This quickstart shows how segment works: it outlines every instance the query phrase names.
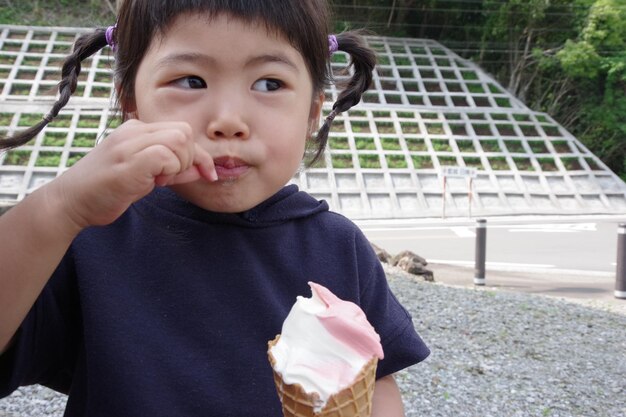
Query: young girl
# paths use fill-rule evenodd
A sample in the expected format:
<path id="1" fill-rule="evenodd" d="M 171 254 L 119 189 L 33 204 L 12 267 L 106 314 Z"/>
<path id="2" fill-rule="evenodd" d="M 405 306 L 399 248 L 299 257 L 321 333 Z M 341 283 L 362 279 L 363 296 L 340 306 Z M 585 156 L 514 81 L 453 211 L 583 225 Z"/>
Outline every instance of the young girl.
<path id="1" fill-rule="evenodd" d="M 328 37 L 329 19 L 325 0 L 167 0 L 126 0 L 120 9 L 117 26 L 81 37 L 63 67 L 59 101 L 39 125 L 0 142 L 4 148 L 18 146 L 38 134 L 58 113 L 75 89 L 81 61 L 108 44 L 115 52 L 115 83 L 124 123 L 65 174 L 36 191 L 0 219 L 0 334 L 0 397 L 22 385 L 38 383 L 69 394 L 66 416 L 280 416 L 281 412 L 266 351 L 298 295 L 309 296 L 308 280 L 318 281 L 340 297 L 359 304 L 382 339 L 385 358 L 378 365 L 373 416 L 402 416 L 402 400 L 392 374 L 424 359 L 429 351 L 415 331 L 410 317 L 389 290 L 382 269 L 367 240 L 351 222 L 293 186 L 285 186 L 299 168 L 308 143 L 314 144 L 316 159 L 322 154 L 332 117 L 356 104 L 370 83 L 375 56 L 354 32 Z M 351 54 L 354 73 L 315 140 L 310 139 L 319 122 L 325 85 L 330 76 L 329 56 L 337 48 Z"/>

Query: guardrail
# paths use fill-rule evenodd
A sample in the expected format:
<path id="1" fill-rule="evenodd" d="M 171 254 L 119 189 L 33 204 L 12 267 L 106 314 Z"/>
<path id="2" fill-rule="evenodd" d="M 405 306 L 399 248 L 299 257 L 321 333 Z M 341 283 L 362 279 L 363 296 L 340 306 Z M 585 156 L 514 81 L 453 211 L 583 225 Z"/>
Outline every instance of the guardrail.
<path id="1" fill-rule="evenodd" d="M 616 268 L 616 280 L 615 293 L 614 291 L 615 298 L 622 299 L 626 299 L 626 223 L 621 223 L 618 227 L 617 259 Z"/>

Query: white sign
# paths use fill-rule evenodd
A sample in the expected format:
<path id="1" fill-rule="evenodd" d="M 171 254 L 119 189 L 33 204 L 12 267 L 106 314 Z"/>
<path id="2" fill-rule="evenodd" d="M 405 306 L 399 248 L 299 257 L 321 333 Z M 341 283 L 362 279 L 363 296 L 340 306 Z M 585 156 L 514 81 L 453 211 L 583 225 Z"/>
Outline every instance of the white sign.
<path id="1" fill-rule="evenodd" d="M 444 177 L 457 177 L 472 178 L 476 178 L 477 174 L 477 168 L 468 167 L 448 166 L 443 166 L 442 169 L 442 173 Z"/>

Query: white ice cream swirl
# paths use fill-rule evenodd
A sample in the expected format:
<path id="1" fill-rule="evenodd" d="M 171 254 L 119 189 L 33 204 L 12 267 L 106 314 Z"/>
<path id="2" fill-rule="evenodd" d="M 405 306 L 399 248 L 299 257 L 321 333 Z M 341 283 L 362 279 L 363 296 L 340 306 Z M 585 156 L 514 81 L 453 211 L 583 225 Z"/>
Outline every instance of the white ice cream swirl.
<path id="1" fill-rule="evenodd" d="M 300 384 L 306 393 L 317 393 L 320 399 L 315 411 L 320 411 L 332 395 L 351 385 L 363 366 L 376 355 L 380 360 L 384 357 L 379 337 L 361 309 L 354 303 L 341 300 L 323 286 L 309 282 L 313 294 L 311 298 L 298 297 L 288 316 L 284 321 L 280 339 L 271 351 L 275 361 L 274 369 L 281 375 L 284 382 L 288 384 Z"/>

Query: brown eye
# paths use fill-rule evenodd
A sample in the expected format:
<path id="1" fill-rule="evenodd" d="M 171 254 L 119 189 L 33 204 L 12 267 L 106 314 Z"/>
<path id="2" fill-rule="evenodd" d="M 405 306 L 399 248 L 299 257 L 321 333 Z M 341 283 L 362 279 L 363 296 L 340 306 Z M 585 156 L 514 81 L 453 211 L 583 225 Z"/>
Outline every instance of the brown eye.
<path id="1" fill-rule="evenodd" d="M 187 76 L 174 81 L 175 85 L 182 88 L 199 89 L 206 88 L 207 86 L 205 81 L 199 77 L 195 76 Z"/>
<path id="2" fill-rule="evenodd" d="M 275 79 L 260 79 L 254 83 L 252 88 L 255 90 L 265 92 L 276 91 L 283 87 L 282 81 Z"/>

